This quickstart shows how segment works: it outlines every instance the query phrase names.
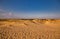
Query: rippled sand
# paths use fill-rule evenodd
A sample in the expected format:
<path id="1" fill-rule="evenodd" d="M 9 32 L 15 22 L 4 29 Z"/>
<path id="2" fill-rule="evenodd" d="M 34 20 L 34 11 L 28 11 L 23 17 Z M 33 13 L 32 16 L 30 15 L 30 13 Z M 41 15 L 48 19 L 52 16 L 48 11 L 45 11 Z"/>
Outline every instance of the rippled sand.
<path id="1" fill-rule="evenodd" d="M 0 20 L 0 39 L 60 39 L 60 20 L 56 20 L 52 19 L 54 20 L 50 19 L 45 20 L 47 19 L 34 19 L 32 20 Z"/>

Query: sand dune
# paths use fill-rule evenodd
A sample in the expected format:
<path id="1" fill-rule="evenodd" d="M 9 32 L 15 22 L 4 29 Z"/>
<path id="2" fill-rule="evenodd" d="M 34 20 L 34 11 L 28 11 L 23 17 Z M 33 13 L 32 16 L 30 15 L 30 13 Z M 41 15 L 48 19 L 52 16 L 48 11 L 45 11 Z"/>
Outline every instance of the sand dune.
<path id="1" fill-rule="evenodd" d="M 50 19 L 35 19 L 31 20 L 0 20 L 0 39 L 60 39 L 60 20 Z"/>

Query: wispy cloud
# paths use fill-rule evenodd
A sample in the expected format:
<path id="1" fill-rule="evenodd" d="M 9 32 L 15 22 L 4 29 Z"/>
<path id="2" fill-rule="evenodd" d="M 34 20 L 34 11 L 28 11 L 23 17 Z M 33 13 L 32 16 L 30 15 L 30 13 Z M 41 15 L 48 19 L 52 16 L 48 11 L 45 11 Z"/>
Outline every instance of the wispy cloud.
<path id="1" fill-rule="evenodd" d="M 9 12 L 2 9 L 0 9 L 0 18 L 11 18 L 13 16 L 12 12 Z"/>

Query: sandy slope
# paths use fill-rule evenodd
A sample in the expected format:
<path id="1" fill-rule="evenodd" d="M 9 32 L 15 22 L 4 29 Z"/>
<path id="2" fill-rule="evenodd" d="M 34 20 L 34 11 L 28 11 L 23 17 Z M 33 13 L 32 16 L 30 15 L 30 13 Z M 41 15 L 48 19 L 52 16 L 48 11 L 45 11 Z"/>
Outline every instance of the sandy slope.
<path id="1" fill-rule="evenodd" d="M 60 20 L 40 20 L 34 19 L 36 20 L 12 20 L 4 21 L 0 21 L 0 39 L 60 39 Z"/>

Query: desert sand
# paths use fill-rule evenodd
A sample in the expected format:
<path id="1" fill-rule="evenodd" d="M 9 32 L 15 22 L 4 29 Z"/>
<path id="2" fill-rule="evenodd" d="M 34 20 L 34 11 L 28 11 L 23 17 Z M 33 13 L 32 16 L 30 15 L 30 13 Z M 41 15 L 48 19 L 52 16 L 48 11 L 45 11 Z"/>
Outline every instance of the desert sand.
<path id="1" fill-rule="evenodd" d="M 57 20 L 53 19 L 46 19 L 48 20 L 44 19 L 36 19 L 28 20 L 30 19 L 26 20 L 21 20 L 23 19 L 19 20 L 16 20 L 12 19 L 14 20 L 8 19 L 10 20 L 0 20 L 0 39 L 60 39 L 60 20 L 56 19 Z"/>

